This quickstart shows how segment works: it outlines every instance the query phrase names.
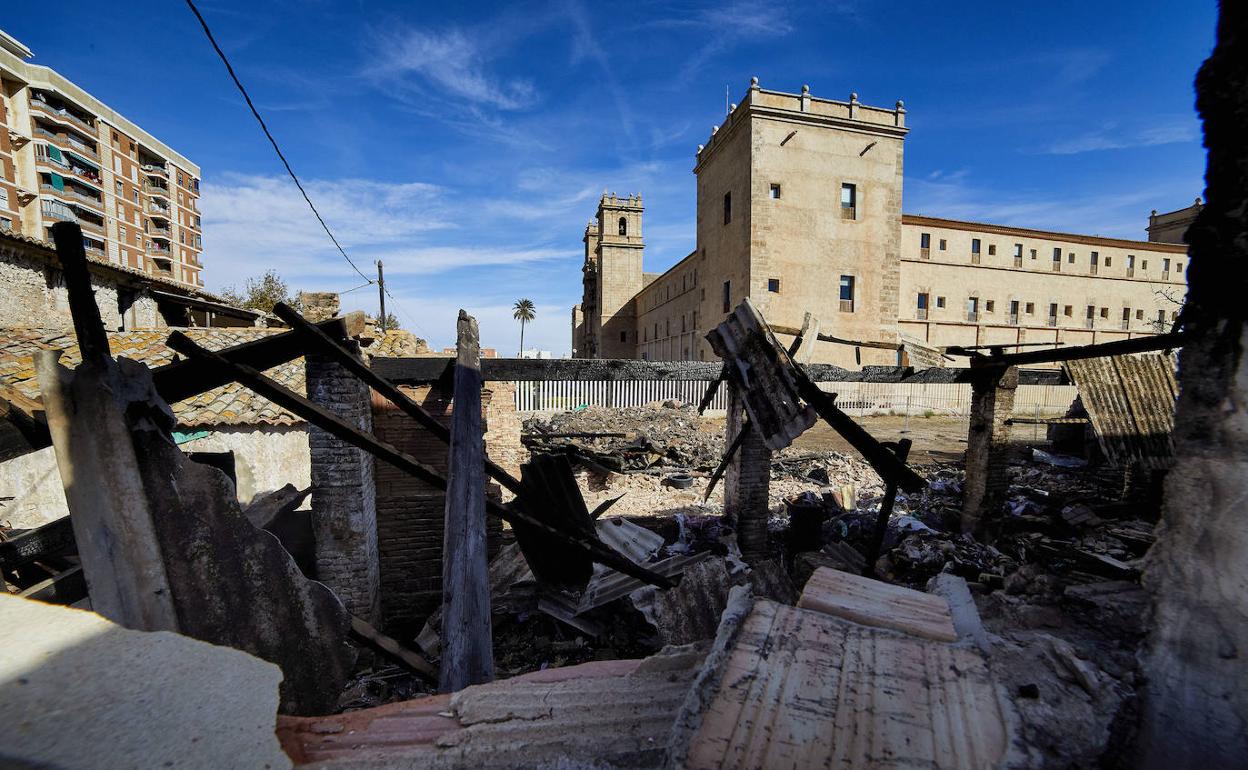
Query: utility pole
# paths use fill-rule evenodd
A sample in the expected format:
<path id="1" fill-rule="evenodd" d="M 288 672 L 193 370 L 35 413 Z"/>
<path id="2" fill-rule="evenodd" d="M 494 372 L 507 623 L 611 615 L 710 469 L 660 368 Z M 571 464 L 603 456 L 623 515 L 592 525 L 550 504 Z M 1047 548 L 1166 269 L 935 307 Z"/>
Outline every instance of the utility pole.
<path id="1" fill-rule="evenodd" d="M 385 292 L 383 266 L 382 260 L 378 260 L 376 263 L 378 277 L 377 281 L 379 289 L 379 324 L 381 332 L 385 333 L 386 327 Z"/>

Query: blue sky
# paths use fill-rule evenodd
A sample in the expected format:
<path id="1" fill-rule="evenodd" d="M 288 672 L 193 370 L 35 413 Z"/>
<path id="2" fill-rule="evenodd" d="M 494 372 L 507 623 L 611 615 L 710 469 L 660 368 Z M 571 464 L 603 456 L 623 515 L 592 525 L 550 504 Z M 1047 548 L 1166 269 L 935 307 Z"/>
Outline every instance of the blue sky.
<path id="1" fill-rule="evenodd" d="M 453 343 L 455 311 L 463 306 L 480 319 L 483 342 L 508 355 L 519 343 L 509 305 L 520 296 L 534 299 L 539 313 L 525 342 L 566 354 L 570 308 L 580 296 L 581 235 L 603 189 L 645 196 L 646 270 L 661 271 L 694 247 L 694 152 L 724 115 L 725 86 L 736 102 L 756 74 L 764 87 L 844 99 L 854 90 L 866 104 L 890 106 L 900 97 L 909 109 L 904 209 L 914 213 L 1143 239 L 1149 211 L 1179 209 L 1201 193 L 1204 161 L 1191 81 L 1213 42 L 1214 0 L 991 2 L 679 2 L 466 4 L 203 0 L 199 6 L 323 215 L 360 266 L 383 260 L 401 323 L 439 347 Z M 168 0 L 117 3 L 103 16 L 99 4 L 64 0 L 50 24 L 46 5 L 28 2 L 8 6 L 3 28 L 35 50 L 35 62 L 52 66 L 202 166 L 206 287 L 217 290 L 273 267 L 296 289 L 345 291 L 363 282 L 337 254 L 301 200 L 184 4 Z M 376 289 L 371 286 L 345 294 L 344 306 L 376 312 Z"/>

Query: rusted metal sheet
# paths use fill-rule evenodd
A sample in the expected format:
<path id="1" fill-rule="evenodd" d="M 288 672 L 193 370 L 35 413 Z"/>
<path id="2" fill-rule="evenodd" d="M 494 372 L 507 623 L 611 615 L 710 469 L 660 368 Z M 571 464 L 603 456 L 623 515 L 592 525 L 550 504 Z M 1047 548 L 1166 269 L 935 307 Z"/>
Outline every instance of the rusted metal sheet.
<path id="1" fill-rule="evenodd" d="M 1115 466 L 1135 465 L 1155 469 L 1169 468 L 1174 462 L 1173 432 L 1175 403 L 1178 393 L 1174 357 L 1169 353 L 1157 352 L 1069 361 L 1064 365 L 1076 385 L 1098 441 L 1109 462 Z"/>
<path id="2" fill-rule="evenodd" d="M 801 400 L 791 363 L 784 348 L 780 346 L 764 319 L 747 298 L 721 323 L 707 334 L 707 338 L 716 354 L 726 361 L 728 380 L 740 388 L 751 422 L 769 449 L 777 451 L 785 448 L 798 436 L 813 425 L 816 419 L 815 409 Z"/>

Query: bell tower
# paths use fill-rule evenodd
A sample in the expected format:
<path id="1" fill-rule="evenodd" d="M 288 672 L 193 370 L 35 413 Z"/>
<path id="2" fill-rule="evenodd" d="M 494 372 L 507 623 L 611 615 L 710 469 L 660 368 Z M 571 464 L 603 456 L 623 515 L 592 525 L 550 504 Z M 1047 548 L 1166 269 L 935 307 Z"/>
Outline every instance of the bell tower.
<path id="1" fill-rule="evenodd" d="M 636 356 L 637 344 L 636 312 L 633 298 L 644 286 L 642 267 L 644 247 L 642 228 L 643 205 L 640 193 L 622 198 L 613 193 L 604 193 L 600 200 L 597 215 L 597 242 L 595 251 L 597 272 L 595 318 L 591 319 L 587 310 L 585 322 L 587 327 L 592 327 L 594 340 L 592 356 L 602 358 L 632 358 Z M 590 265 L 590 230 L 586 232 L 586 268 Z"/>

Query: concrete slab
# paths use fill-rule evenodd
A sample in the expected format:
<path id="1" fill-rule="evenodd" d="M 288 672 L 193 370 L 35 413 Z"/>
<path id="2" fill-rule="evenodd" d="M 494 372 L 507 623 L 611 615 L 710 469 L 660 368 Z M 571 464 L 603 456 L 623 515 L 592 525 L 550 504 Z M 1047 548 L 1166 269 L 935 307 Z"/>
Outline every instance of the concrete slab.
<path id="1" fill-rule="evenodd" d="M 292 765 L 275 738 L 275 724 L 281 671 L 277 666 L 237 650 L 216 646 L 169 632 L 142 632 L 125 629 L 95 614 L 0 594 L 0 763 L 4 767 L 73 768 L 288 768 Z"/>

